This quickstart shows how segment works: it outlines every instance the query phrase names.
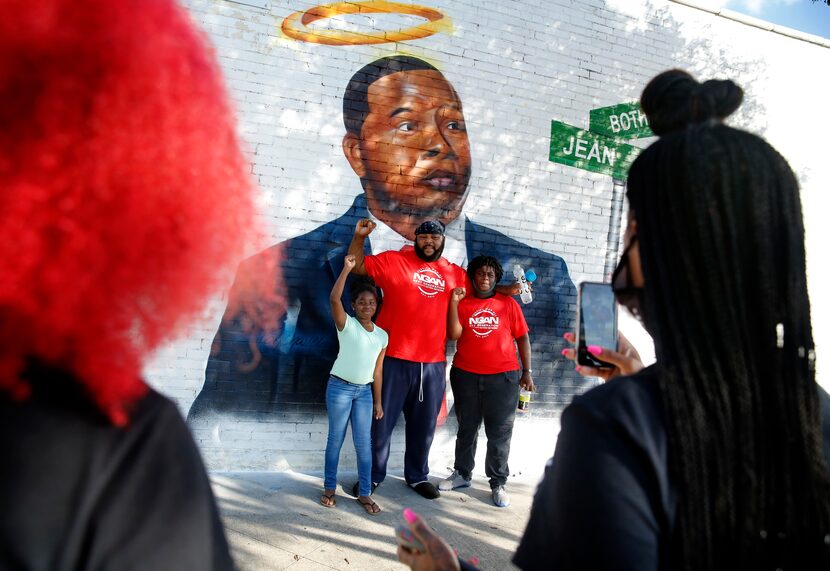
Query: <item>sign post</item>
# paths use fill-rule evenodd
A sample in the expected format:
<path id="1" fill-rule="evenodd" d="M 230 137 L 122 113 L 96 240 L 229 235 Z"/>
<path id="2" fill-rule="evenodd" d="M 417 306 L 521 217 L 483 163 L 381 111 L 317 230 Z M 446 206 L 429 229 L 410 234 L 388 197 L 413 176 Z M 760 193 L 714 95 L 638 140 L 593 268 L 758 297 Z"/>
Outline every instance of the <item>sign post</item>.
<path id="1" fill-rule="evenodd" d="M 639 148 L 622 141 L 654 136 L 638 103 L 623 103 L 616 105 L 594 109 L 589 112 L 590 130 L 581 129 L 555 120 L 551 123 L 550 161 L 593 172 L 611 175 L 613 183 L 612 202 L 607 239 L 604 269 L 605 279 L 609 280 L 616 263 L 620 234 L 621 214 L 625 184 L 629 168 L 640 152 Z"/>

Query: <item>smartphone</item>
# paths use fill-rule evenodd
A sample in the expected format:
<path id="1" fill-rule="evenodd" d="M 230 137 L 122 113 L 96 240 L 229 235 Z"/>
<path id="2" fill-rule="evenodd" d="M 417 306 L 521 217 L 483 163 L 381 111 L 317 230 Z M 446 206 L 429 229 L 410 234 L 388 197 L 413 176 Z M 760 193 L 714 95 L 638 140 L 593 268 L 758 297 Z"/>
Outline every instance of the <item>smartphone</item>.
<path id="1" fill-rule="evenodd" d="M 579 285 L 578 296 L 578 307 L 576 340 L 577 364 L 597 368 L 611 368 L 614 366 L 600 360 L 587 351 L 587 347 L 593 345 L 615 350 L 617 349 L 617 305 L 611 284 L 594 282 L 583 282 Z"/>
<path id="2" fill-rule="evenodd" d="M 405 548 L 411 551 L 414 551 L 422 553 L 426 553 L 426 550 L 420 541 L 416 538 L 411 530 L 407 525 L 400 524 L 395 526 L 395 533 L 398 543 Z"/>

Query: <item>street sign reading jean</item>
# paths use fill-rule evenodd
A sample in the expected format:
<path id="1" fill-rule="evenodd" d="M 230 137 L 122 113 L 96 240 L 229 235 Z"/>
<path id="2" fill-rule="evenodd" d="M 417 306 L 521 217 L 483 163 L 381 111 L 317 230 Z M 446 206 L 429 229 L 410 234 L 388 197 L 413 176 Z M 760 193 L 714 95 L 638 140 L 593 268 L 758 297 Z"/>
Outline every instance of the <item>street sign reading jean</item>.
<path id="1" fill-rule="evenodd" d="M 593 172 L 611 175 L 615 180 L 623 181 L 627 178 L 628 168 L 642 149 L 622 142 L 626 140 L 654 136 L 638 103 L 624 103 L 616 105 L 594 109 L 589 111 L 590 127 L 586 130 L 554 120 L 551 124 L 551 138 L 549 159 L 554 162 Z"/>
<path id="2" fill-rule="evenodd" d="M 630 165 L 639 153 L 641 149 L 608 137 L 588 131 L 557 121 L 552 121 L 551 128 L 550 161 L 598 173 L 609 175 L 616 179 L 625 179 Z"/>

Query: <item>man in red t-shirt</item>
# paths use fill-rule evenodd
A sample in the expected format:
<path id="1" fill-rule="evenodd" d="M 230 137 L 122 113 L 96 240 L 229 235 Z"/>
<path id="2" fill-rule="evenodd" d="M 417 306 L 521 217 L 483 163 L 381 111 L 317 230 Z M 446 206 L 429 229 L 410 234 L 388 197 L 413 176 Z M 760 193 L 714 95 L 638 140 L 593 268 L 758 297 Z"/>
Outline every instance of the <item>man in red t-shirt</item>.
<path id="1" fill-rule="evenodd" d="M 447 334 L 450 339 L 459 339 L 450 378 L 455 400 L 454 408 L 458 423 L 453 474 L 439 483 L 439 490 L 451 490 L 470 486 L 479 429 L 483 420 L 487 437 L 485 472 L 489 479 L 494 505 L 508 507 L 509 499 L 505 486 L 509 473 L 508 458 L 520 386 L 527 390 L 534 390 L 531 367 L 531 350 L 526 321 L 515 299 L 496 292 L 495 287 L 504 274 L 499 261 L 489 256 L 478 256 L 471 261 L 467 271 L 472 282 L 474 296 L 466 296 L 463 287 L 452 291 L 447 320 Z M 516 350 L 517 344 L 522 365 L 520 377 Z"/>
<path id="2" fill-rule="evenodd" d="M 406 421 L 405 481 L 417 492 L 427 499 L 437 498 L 441 493 L 428 479 L 428 456 L 446 387 L 445 369 L 446 315 L 452 289 L 467 285 L 467 275 L 463 269 L 442 257 L 444 242 L 444 226 L 439 220 L 428 220 L 416 227 L 414 247 L 405 246 L 402 250 L 364 256 L 364 241 L 376 225 L 371 220 L 360 220 L 357 225 L 349 253 L 356 256 L 355 275 L 369 274 L 383 291 L 383 302 L 376 323 L 390 335 L 383 366 L 382 403 L 385 415 L 373 422 L 373 447 L 372 490 L 385 479 L 392 432 L 402 411 Z"/>

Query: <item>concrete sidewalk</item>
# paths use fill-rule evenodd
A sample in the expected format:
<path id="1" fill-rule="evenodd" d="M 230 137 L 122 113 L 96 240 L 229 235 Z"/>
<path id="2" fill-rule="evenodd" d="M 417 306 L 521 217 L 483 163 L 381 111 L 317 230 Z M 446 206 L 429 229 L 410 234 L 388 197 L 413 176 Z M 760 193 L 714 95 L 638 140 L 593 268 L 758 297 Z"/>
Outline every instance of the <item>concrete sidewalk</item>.
<path id="1" fill-rule="evenodd" d="M 356 481 L 356 473 L 340 471 L 336 509 L 329 509 L 318 504 L 322 489 L 322 474 L 280 472 L 214 473 L 212 480 L 233 554 L 240 569 L 245 571 L 290 569 L 296 571 L 324 569 L 377 571 L 408 569 L 397 561 L 394 526 L 403 521 L 401 513 L 407 506 L 427 519 L 431 526 L 445 537 L 463 558 L 478 556 L 481 569 L 497 571 L 515 568 L 509 562 L 527 523 L 534 492 L 541 473 L 520 475 L 507 482 L 512 504 L 506 508 L 495 507 L 491 502 L 489 486 L 485 477 L 474 478 L 472 487 L 455 492 L 444 492 L 439 499 L 431 501 L 422 498 L 405 485 L 401 474 L 390 474 L 373 496 L 384 512 L 376 516 L 369 516 L 350 494 L 351 485 Z"/>

